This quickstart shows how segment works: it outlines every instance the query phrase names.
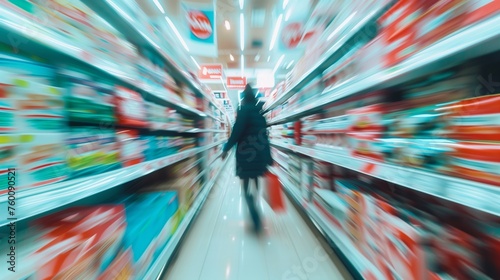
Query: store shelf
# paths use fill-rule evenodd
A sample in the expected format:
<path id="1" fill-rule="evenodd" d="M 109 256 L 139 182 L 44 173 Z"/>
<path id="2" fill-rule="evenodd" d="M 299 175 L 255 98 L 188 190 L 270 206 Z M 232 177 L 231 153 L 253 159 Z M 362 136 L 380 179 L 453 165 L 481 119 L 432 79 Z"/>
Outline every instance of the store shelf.
<path id="1" fill-rule="evenodd" d="M 296 203 L 306 214 L 312 221 L 325 238 L 337 247 L 343 255 L 344 258 L 348 260 L 351 265 L 362 278 L 368 273 L 372 274 L 375 278 L 373 279 L 384 279 L 383 275 L 356 247 L 356 246 L 342 230 L 328 220 L 315 205 L 306 201 L 301 195 L 299 190 L 288 179 L 287 175 L 279 169 L 273 167 L 270 171 L 278 176 L 285 190 Z"/>
<path id="2" fill-rule="evenodd" d="M 270 121 L 270 125 L 284 123 L 315 112 L 328 105 L 339 100 L 356 94 L 360 94 L 396 86 L 438 71 L 462 64 L 466 61 L 475 58 L 500 50 L 500 30 L 496 27 L 500 25 L 500 14 L 489 19 L 461 30 L 422 50 L 398 65 L 391 68 L 380 71 L 370 75 L 360 75 L 344 82 L 324 91 L 321 97 L 310 103 L 301 105 L 298 109 Z"/>
<path id="3" fill-rule="evenodd" d="M 219 105 L 214 101 L 212 97 L 204 93 L 204 91 L 199 88 L 189 76 L 189 74 L 181 70 L 172 59 L 171 55 L 167 54 L 157 43 L 153 41 L 147 33 L 139 28 L 142 24 L 128 14 L 124 10 L 120 8 L 120 4 L 113 0 L 103 0 L 101 1 L 85 0 L 83 2 L 95 11 L 119 31 L 126 36 L 128 40 L 139 46 L 146 48 L 155 52 L 157 56 L 163 59 L 167 66 L 170 74 L 177 80 L 188 86 L 190 88 L 197 94 L 206 98 L 217 108 L 222 112 L 224 112 Z M 214 118 L 216 118 L 210 115 L 204 115 Z"/>
<path id="4" fill-rule="evenodd" d="M 185 234 L 190 225 L 198 214 L 206 200 L 211 190 L 228 161 L 228 157 L 226 160 L 221 166 L 217 174 L 205 185 L 188 212 L 187 212 L 179 226 L 169 241 L 156 260 L 152 265 L 146 274 L 144 279 L 154 279 L 158 280 L 161 276 L 165 270 L 168 265 L 171 258 L 176 249 L 180 244 L 182 238 Z"/>
<path id="5" fill-rule="evenodd" d="M 183 103 L 180 99 L 164 90 L 160 90 L 152 87 L 142 82 L 136 77 L 134 77 L 121 70 L 119 65 L 95 56 L 87 52 L 87 50 L 80 48 L 78 42 L 68 42 L 51 35 L 53 32 L 44 26 L 39 25 L 34 19 L 27 18 L 12 11 L 0 4 L 0 32 L 7 35 L 2 40 L 16 49 L 27 49 L 31 52 L 45 58 L 55 59 L 59 62 L 67 62 L 71 64 L 83 65 L 123 84 L 138 90 L 144 93 L 146 99 L 158 103 L 163 103 L 184 113 L 204 117 L 208 115 Z"/>
<path id="6" fill-rule="evenodd" d="M 348 150 L 332 148 L 330 151 L 320 150 L 272 141 L 272 145 L 279 147 L 323 161 L 327 162 L 391 182 L 398 185 L 450 201 L 475 209 L 500 217 L 500 187 L 480 183 L 439 174 L 429 171 L 393 165 L 353 156 Z"/>
<path id="7" fill-rule="evenodd" d="M 332 62 L 331 59 L 347 42 L 362 30 L 366 25 L 380 17 L 382 12 L 387 8 L 382 6 L 372 10 L 371 12 L 362 19 L 358 21 L 358 23 L 342 37 L 333 44 L 321 57 L 318 62 L 311 67 L 309 71 L 302 75 L 303 76 L 281 95 L 265 108 L 264 112 L 267 112 L 275 108 L 290 98 L 301 89 L 318 76 L 323 74 L 323 71 L 330 67 Z M 332 31 L 337 33 L 337 30 Z"/>
<path id="8" fill-rule="evenodd" d="M 92 176 L 62 182 L 42 187 L 18 191 L 16 195 L 16 217 L 17 221 L 23 220 L 61 207 L 120 185 L 130 182 L 167 166 L 183 160 L 210 149 L 225 142 L 224 140 L 202 147 L 196 148 L 155 160 Z M 9 222 L 6 211 L 0 215 L 0 227 L 7 225 Z M 7 209 L 8 203 L 7 196 L 0 196 L 0 207 Z"/>

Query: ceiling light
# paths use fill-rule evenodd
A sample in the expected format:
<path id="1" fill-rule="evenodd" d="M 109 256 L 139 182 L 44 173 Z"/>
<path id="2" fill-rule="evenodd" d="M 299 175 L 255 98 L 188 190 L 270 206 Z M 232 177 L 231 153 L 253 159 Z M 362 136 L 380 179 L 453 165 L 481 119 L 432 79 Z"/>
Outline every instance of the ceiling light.
<path id="1" fill-rule="evenodd" d="M 230 24 L 228 20 L 225 20 L 225 26 L 226 30 L 230 30 L 231 28 Z"/>
<path id="2" fill-rule="evenodd" d="M 242 13 L 240 13 L 240 47 L 243 52 L 244 49 L 244 14 Z"/>
<path id="3" fill-rule="evenodd" d="M 163 8 L 159 2 L 157 1 L 159 0 L 153 0 L 153 1 L 157 7 L 161 12 L 163 14 L 165 14 L 165 12 Z"/>
<path id="4" fill-rule="evenodd" d="M 285 15 L 285 22 L 289 20 L 293 10 L 292 6 L 290 9 L 289 8 Z"/>
<path id="5" fill-rule="evenodd" d="M 294 62 L 293 59 L 287 66 L 286 68 L 287 70 L 291 67 Z"/>
<path id="6" fill-rule="evenodd" d="M 338 26 L 336 30 L 331 33 L 327 39 L 327 41 L 331 40 L 348 22 L 352 19 L 357 12 L 354 12 L 344 21 Z"/>
<path id="7" fill-rule="evenodd" d="M 233 61 L 234 61 L 234 58 L 232 54 L 230 54 L 230 60 Z"/>
<path id="8" fill-rule="evenodd" d="M 289 0 L 284 0 L 283 3 L 283 9 L 286 9 L 286 7 L 288 4 Z"/>
<path id="9" fill-rule="evenodd" d="M 283 15 L 281 13 L 280 16 L 279 16 L 274 30 L 273 35 L 270 46 L 269 50 L 271 51 L 273 49 L 276 42 L 277 37 L 280 27 Z"/>
<path id="10" fill-rule="evenodd" d="M 189 52 L 189 49 L 186 44 L 182 37 L 173 23 L 166 15 L 165 17 L 166 21 L 167 21 L 171 28 L 174 32 L 180 41 L 181 43 L 188 52 Z"/>
<path id="11" fill-rule="evenodd" d="M 255 57 L 255 62 L 258 62 L 260 59 L 260 54 L 257 54 Z"/>
<path id="12" fill-rule="evenodd" d="M 267 61 L 268 62 L 270 62 L 271 56 L 268 56 Z"/>
<path id="13" fill-rule="evenodd" d="M 242 53 L 241 58 L 241 77 L 245 76 L 244 75 L 244 56 Z"/>
<path id="14" fill-rule="evenodd" d="M 244 6 L 244 0 L 239 0 L 240 9 L 243 10 Z"/>
<path id="15" fill-rule="evenodd" d="M 281 64 L 285 56 L 286 55 L 282 55 L 275 66 L 274 70 L 273 71 L 273 77 L 275 73 Z"/>
<path id="16" fill-rule="evenodd" d="M 191 58 L 195 64 L 198 68 L 199 69 L 201 69 L 200 65 L 197 63 L 193 56 L 191 56 Z"/>

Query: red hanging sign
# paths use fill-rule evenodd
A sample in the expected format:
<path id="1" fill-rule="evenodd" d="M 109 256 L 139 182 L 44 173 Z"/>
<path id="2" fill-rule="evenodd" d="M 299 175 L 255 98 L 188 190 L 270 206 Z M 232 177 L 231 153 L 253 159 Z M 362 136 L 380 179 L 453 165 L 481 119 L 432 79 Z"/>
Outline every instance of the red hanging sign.
<path id="1" fill-rule="evenodd" d="M 199 72 L 199 79 L 205 80 L 214 79 L 220 79 L 222 76 L 223 68 L 221 64 L 208 64 L 206 65 L 201 65 L 201 68 Z"/>
<path id="2" fill-rule="evenodd" d="M 247 82 L 246 77 L 227 77 L 227 87 L 230 88 L 243 88 L 246 86 Z"/>

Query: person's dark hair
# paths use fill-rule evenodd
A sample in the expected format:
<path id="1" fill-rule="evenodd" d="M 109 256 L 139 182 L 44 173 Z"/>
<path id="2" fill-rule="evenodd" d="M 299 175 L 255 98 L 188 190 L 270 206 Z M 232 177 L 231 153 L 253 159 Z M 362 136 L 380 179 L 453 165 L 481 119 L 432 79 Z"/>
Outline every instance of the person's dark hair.
<path id="1" fill-rule="evenodd" d="M 242 102 L 244 104 L 251 104 L 256 105 L 257 101 L 254 91 L 250 84 L 247 84 L 245 87 L 244 92 L 243 90 L 244 96 Z"/>

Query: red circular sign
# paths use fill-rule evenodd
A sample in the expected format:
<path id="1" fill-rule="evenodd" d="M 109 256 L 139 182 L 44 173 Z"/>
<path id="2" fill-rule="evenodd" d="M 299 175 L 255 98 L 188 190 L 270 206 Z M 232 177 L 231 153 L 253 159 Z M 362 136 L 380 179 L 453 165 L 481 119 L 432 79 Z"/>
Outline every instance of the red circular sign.
<path id="1" fill-rule="evenodd" d="M 284 27 L 282 33 L 282 40 L 286 48 L 292 49 L 293 48 L 297 47 L 301 39 L 303 34 L 303 31 L 302 24 L 297 22 L 295 23 L 291 23 Z"/>
<path id="2" fill-rule="evenodd" d="M 210 20 L 208 18 L 203 12 L 193 10 L 188 12 L 188 21 L 191 32 L 198 38 L 201 39 L 205 39 L 209 38 L 212 34 L 213 31 L 212 28 Z"/>

